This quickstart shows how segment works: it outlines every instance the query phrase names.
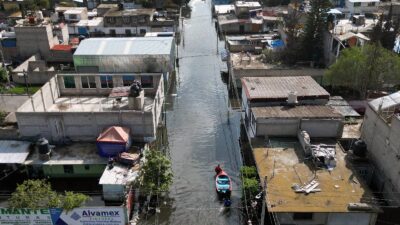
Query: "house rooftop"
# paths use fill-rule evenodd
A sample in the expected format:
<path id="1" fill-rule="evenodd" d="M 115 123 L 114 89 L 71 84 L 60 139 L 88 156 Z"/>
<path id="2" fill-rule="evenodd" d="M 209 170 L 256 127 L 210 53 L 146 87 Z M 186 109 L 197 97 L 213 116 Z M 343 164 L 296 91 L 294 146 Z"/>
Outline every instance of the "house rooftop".
<path id="1" fill-rule="evenodd" d="M 73 56 L 114 56 L 137 55 L 170 55 L 173 43 L 173 37 L 134 37 L 132 38 L 91 38 L 83 40 L 78 47 Z"/>
<path id="2" fill-rule="evenodd" d="M 327 104 L 328 105 L 332 107 L 338 112 L 344 116 L 347 117 L 361 117 L 361 115 L 354 110 L 346 100 L 345 100 L 340 96 L 331 96 Z"/>
<path id="3" fill-rule="evenodd" d="M 260 7 L 261 9 L 261 4 L 257 1 L 236 1 L 235 4 L 236 7 L 244 7 L 255 8 Z"/>
<path id="4" fill-rule="evenodd" d="M 233 4 L 228 4 L 226 5 L 215 5 L 214 8 L 217 15 L 223 14 L 227 14 L 229 13 L 235 9 Z"/>
<path id="5" fill-rule="evenodd" d="M 400 104 L 400 91 L 387 95 L 373 100 L 368 103 L 372 109 L 376 112 L 381 111 L 379 110 L 384 110 L 392 108 L 393 109 L 399 106 Z"/>
<path id="6" fill-rule="evenodd" d="M 114 8 L 110 10 L 103 16 L 106 17 L 117 17 L 130 16 L 143 15 L 147 15 L 152 16 L 155 12 L 157 10 L 153 9 L 144 8 L 140 9 L 129 9 L 119 10 L 118 8 Z"/>
<path id="7" fill-rule="evenodd" d="M 78 7 L 76 8 L 72 8 L 65 11 L 64 14 L 79 14 L 87 10 L 87 9 L 82 7 Z"/>
<path id="8" fill-rule="evenodd" d="M 92 27 L 90 26 L 96 27 L 101 25 L 103 21 L 103 17 L 95 17 L 95 18 L 88 20 L 81 20 L 74 25 L 79 27 L 82 26 L 87 26 Z"/>
<path id="9" fill-rule="evenodd" d="M 128 97 L 122 97 L 120 102 L 116 102 L 115 98 L 102 97 L 98 96 L 68 96 L 62 97 L 62 96 L 56 99 L 55 99 L 53 104 L 46 106 L 46 111 L 42 109 L 38 108 L 34 112 L 103 112 L 122 111 L 127 110 L 131 111 L 133 110 L 128 108 Z M 144 97 L 144 106 L 143 111 L 147 112 L 151 112 L 154 98 L 148 97 Z M 20 112 L 25 112 L 23 107 L 18 110 Z M 31 112 L 30 107 L 27 112 Z"/>
<path id="10" fill-rule="evenodd" d="M 30 147 L 31 143 L 29 142 L 24 141 L 4 140 L 0 140 L 0 164 L 20 164 L 24 163 L 30 152 Z"/>
<path id="11" fill-rule="evenodd" d="M 282 69 L 285 67 L 284 66 L 276 64 L 267 63 L 263 62 L 261 55 L 257 55 L 249 53 L 230 53 L 230 58 L 232 66 L 235 69 Z"/>
<path id="12" fill-rule="evenodd" d="M 295 76 L 291 77 L 247 77 L 241 78 L 243 88 L 249 100 L 256 99 L 287 99 L 289 92 L 296 92 L 299 99 L 300 98 L 329 98 L 329 93 L 322 87 L 310 76 Z"/>
<path id="13" fill-rule="evenodd" d="M 234 23 L 243 24 L 261 24 L 263 23 L 263 19 L 261 18 L 238 18 L 236 15 L 232 14 L 224 14 L 218 16 L 218 21 L 219 25 L 236 24 Z"/>
<path id="14" fill-rule="evenodd" d="M 252 107 L 252 111 L 256 119 L 261 118 L 344 118 L 341 114 L 335 111 L 332 107 L 328 106 L 314 105 L 309 105 L 305 106 L 297 106 L 293 107 L 287 106 L 279 106 L 257 107 Z"/>
<path id="15" fill-rule="evenodd" d="M 135 166 L 131 167 L 120 164 L 115 164 L 112 168 L 106 167 L 99 181 L 100 186 L 101 185 L 105 184 L 118 185 L 126 185 L 134 181 L 138 177 L 139 173 L 139 164 L 135 164 Z"/>
<path id="16" fill-rule="evenodd" d="M 364 40 L 368 40 L 370 39 L 361 33 L 366 32 L 370 32 L 377 22 L 377 20 L 366 18 L 365 17 L 364 24 L 360 25 L 353 23 L 351 19 L 341 19 L 337 21 L 337 23 L 331 32 L 335 35 L 341 40 L 345 40 L 351 37 L 355 36 Z M 346 33 L 350 33 L 351 34 L 346 34 Z"/>
<path id="17" fill-rule="evenodd" d="M 267 177 L 267 191 L 266 199 L 269 212 L 335 212 L 339 213 L 348 212 L 356 212 L 369 210 L 377 212 L 378 208 L 369 204 L 363 205 L 363 209 L 351 206 L 355 203 L 371 203 L 372 196 L 367 187 L 357 176 L 352 164 L 347 158 L 340 146 L 336 142 L 336 167 L 329 171 L 326 169 L 316 169 L 312 162 L 306 158 L 299 142 L 295 139 L 270 139 L 270 147 L 254 147 L 253 154 L 256 162 L 258 173 L 262 180 Z M 312 192 L 307 194 L 302 192 L 296 193 L 293 188 L 296 184 L 301 186 L 306 185 L 314 180 L 320 184 L 316 187 L 320 191 Z"/>
<path id="18" fill-rule="evenodd" d="M 38 151 L 36 151 L 28 157 L 24 164 L 29 165 L 71 165 L 94 164 L 107 164 L 108 160 L 107 158 L 104 158 L 99 155 L 97 150 L 96 143 L 88 142 L 80 142 L 78 143 L 73 143 L 69 145 L 61 146 L 57 146 L 52 150 L 52 154 L 49 160 L 42 160 L 39 155 Z"/>

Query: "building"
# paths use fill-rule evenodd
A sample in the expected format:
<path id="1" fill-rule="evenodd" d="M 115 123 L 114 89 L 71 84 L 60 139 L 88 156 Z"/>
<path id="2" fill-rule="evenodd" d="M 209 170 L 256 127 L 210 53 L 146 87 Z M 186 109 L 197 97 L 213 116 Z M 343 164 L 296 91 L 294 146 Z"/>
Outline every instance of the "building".
<path id="1" fill-rule="evenodd" d="M 83 40 L 75 52 L 73 58 L 76 71 L 80 73 L 160 73 L 164 74 L 164 78 L 168 79 L 168 75 L 174 71 L 175 58 L 174 37 L 144 37 L 142 38 L 92 38 Z"/>
<path id="2" fill-rule="evenodd" d="M 261 10 L 261 4 L 257 1 L 236 1 L 234 2 L 235 14 L 239 17 L 249 17 L 251 11 L 254 10 Z"/>
<path id="3" fill-rule="evenodd" d="M 247 112 L 251 107 L 274 106 L 285 105 L 288 103 L 288 99 L 291 95 L 295 98 L 298 105 L 326 105 L 329 100 L 330 94 L 323 88 L 310 76 L 295 76 L 293 77 L 246 77 L 241 79 L 242 83 L 242 108 Z"/>
<path id="4" fill-rule="evenodd" d="M 51 50 L 55 45 L 59 45 L 61 43 L 68 44 L 69 38 L 67 26 L 60 28 L 62 35 L 58 36 L 54 34 L 53 25 L 47 20 L 42 20 L 38 18 L 32 17 L 27 20 L 20 20 L 14 28 L 15 32 L 16 40 L 16 46 L 18 50 L 18 56 L 23 59 L 26 59 L 38 53 L 42 56 L 44 60 L 48 61 L 52 60 L 51 54 Z M 72 55 L 72 51 L 70 54 Z"/>
<path id="5" fill-rule="evenodd" d="M 63 12 L 64 20 L 65 22 L 70 23 L 77 22 L 81 20 L 85 20 L 88 19 L 88 15 L 87 8 L 85 7 L 74 7 Z"/>
<path id="6" fill-rule="evenodd" d="M 278 224 L 290 224 L 307 225 L 311 224 L 336 225 L 342 224 L 363 225 L 374 225 L 378 214 L 380 210 L 375 204 L 371 193 L 354 167 L 352 162 L 337 143 L 324 140 L 312 141 L 316 148 L 312 150 L 312 156 L 306 153 L 299 140 L 293 139 L 270 139 L 267 147 L 257 145 L 253 150 L 257 170 L 266 191 L 265 199 L 266 205 L 266 214 Z M 327 164 L 321 164 L 321 148 L 325 154 L 329 154 Z"/>
<path id="7" fill-rule="evenodd" d="M 150 31 L 150 22 L 153 21 L 153 16 L 155 12 L 155 9 L 139 9 L 121 10 L 118 8 L 111 8 L 104 16 L 104 29 L 109 29 L 104 31 L 106 33 L 110 33 L 110 37 L 117 36 L 121 36 L 121 34 L 124 36 L 140 35 L 144 36 L 145 33 Z"/>
<path id="8" fill-rule="evenodd" d="M 20 169 L 23 165 L 26 159 L 31 152 L 31 143 L 25 141 L 5 140 L 0 140 L 0 177 L 4 178 L 16 171 Z"/>
<path id="9" fill-rule="evenodd" d="M 38 150 L 32 152 L 24 162 L 24 164 L 27 168 L 28 176 L 33 177 L 67 178 L 92 177 L 100 177 L 108 162 L 107 158 L 104 158 L 97 154 L 97 149 L 94 143 L 79 142 L 61 146 L 56 146 L 52 149 L 49 157 L 43 157 Z"/>
<path id="10" fill-rule="evenodd" d="M 377 12 L 378 12 L 378 5 L 380 1 L 381 0 L 345 0 L 345 8 L 341 10 L 343 10 L 343 12 L 349 15 L 357 15 L 369 13 L 371 14 Z"/>
<path id="11" fill-rule="evenodd" d="M 156 75 L 152 74 L 151 79 L 144 80 L 152 83 L 143 83 L 143 90 L 138 97 L 130 97 L 130 86 L 123 87 L 139 77 L 128 76 L 124 78 L 123 74 L 116 75 L 92 73 L 93 74 L 58 74 L 51 79 L 16 111 L 16 116 L 20 135 L 26 137 L 42 136 L 55 143 L 61 143 L 66 140 L 79 141 L 95 141 L 99 134 L 106 128 L 112 126 L 123 126 L 131 129 L 133 141 L 153 141 L 156 136 L 156 129 L 161 120 L 161 114 L 164 98 L 164 81 L 161 74 Z"/>
<path id="12" fill-rule="evenodd" d="M 400 147 L 400 135 L 399 131 L 400 127 L 400 117 L 398 113 L 400 102 L 400 92 L 395 92 L 393 94 L 376 99 L 369 102 L 364 115 L 364 120 L 361 131 L 361 139 L 364 140 L 367 145 L 368 153 L 375 165 L 377 169 L 376 175 L 374 177 L 374 181 L 377 191 L 384 194 L 385 199 L 391 199 L 388 202 L 389 205 L 398 205 L 400 201 L 400 181 L 398 178 L 398 171 L 400 171 L 400 165 L 399 163 L 400 155 L 399 151 Z"/>
<path id="13" fill-rule="evenodd" d="M 278 106 L 256 107 L 252 107 L 249 118 L 249 125 L 247 130 L 250 131 L 250 137 L 297 137 L 299 130 L 306 131 L 310 136 L 318 138 L 340 138 L 342 135 L 344 123 L 344 117 L 329 106 L 313 105 L 304 105 L 302 106 Z"/>
<path id="14" fill-rule="evenodd" d="M 250 52 L 261 53 L 263 49 L 269 49 L 274 50 L 280 48 L 278 47 L 283 47 L 283 41 L 279 39 L 279 35 L 276 33 L 271 33 L 269 34 L 264 34 L 236 36 L 226 36 L 226 38 L 227 48 L 229 52 Z M 282 45 L 278 46 L 277 45 L 279 41 Z"/>
<path id="15" fill-rule="evenodd" d="M 341 51 L 347 48 L 362 46 L 368 43 L 370 40 L 369 36 L 378 20 L 370 18 L 366 18 L 362 15 L 355 15 L 348 19 L 339 19 L 334 21 L 330 26 L 329 31 L 325 33 L 324 38 L 325 38 L 324 45 L 325 63 L 329 65 L 333 64 L 340 55 Z"/>
<path id="16" fill-rule="evenodd" d="M 229 55 L 228 66 L 229 74 L 234 87 L 240 89 L 242 85 L 241 78 L 246 77 L 280 77 L 307 76 L 311 76 L 320 83 L 322 83 L 322 78 L 324 73 L 324 69 L 316 69 L 309 66 L 303 66 L 301 65 L 293 67 L 284 66 L 284 65 L 268 63 L 264 61 L 262 56 L 250 53 L 230 53 Z"/>
<path id="17" fill-rule="evenodd" d="M 13 69 L 11 74 L 13 82 L 21 84 L 25 84 L 25 81 L 30 84 L 44 84 L 52 77 L 56 74 L 55 68 L 51 66 L 47 66 L 46 61 L 42 60 L 39 54 L 35 54 L 14 69 Z M 24 76 L 25 71 L 26 72 L 25 77 Z"/>
<path id="18" fill-rule="evenodd" d="M 118 163 L 111 166 L 107 166 L 104 171 L 98 183 L 102 186 L 103 192 L 103 197 L 105 201 L 123 202 L 126 198 L 129 186 L 135 181 L 139 174 L 139 164 L 135 164 L 135 166 L 129 166 Z"/>

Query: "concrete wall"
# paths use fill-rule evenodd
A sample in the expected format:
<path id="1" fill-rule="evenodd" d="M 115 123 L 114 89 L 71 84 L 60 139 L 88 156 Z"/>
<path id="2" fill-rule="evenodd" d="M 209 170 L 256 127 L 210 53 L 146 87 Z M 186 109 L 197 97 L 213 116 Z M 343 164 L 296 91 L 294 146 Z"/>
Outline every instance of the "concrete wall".
<path id="1" fill-rule="evenodd" d="M 244 24 L 236 23 L 232 23 L 228 24 L 224 24 L 220 25 L 220 32 L 224 34 L 237 34 L 250 33 L 248 34 L 255 33 L 259 33 L 263 32 L 263 24 L 259 24 L 243 23 Z M 239 27 L 244 27 L 242 28 L 244 32 L 241 32 L 241 28 Z"/>
<path id="2" fill-rule="evenodd" d="M 108 96 L 112 88 L 102 88 L 101 85 L 100 74 L 59 74 L 57 77 L 60 91 L 61 95 L 66 95 L 70 96 L 79 95 L 99 95 Z M 158 73 L 154 74 L 155 73 L 142 73 L 140 74 L 124 74 L 127 75 L 133 75 L 135 79 L 141 81 L 141 76 L 153 76 L 153 88 L 144 88 L 146 94 L 154 94 L 156 93 L 162 76 Z M 96 88 L 82 88 L 82 76 L 95 76 Z M 123 75 L 119 74 L 101 74 L 104 75 L 111 75 L 113 80 L 113 87 L 120 87 L 124 86 L 123 83 Z M 64 81 L 63 77 L 66 75 L 69 76 L 74 76 L 75 84 L 76 88 L 65 88 Z"/>
<path id="3" fill-rule="evenodd" d="M 73 173 L 65 173 L 64 170 L 64 165 L 43 165 L 42 167 L 43 173 L 45 177 L 57 178 L 61 178 L 65 177 L 66 178 L 71 177 L 75 178 L 82 177 L 100 177 L 102 174 L 106 165 L 102 164 L 92 164 L 87 166 L 85 169 L 85 165 L 73 165 Z"/>
<path id="4" fill-rule="evenodd" d="M 131 111 L 114 111 L 110 112 L 43 112 L 39 113 L 29 112 L 17 112 L 16 115 L 21 136 L 26 136 L 31 137 L 39 135 L 43 136 L 54 142 L 60 141 L 62 137 L 67 137 L 74 141 L 95 141 L 99 134 L 106 128 L 112 126 L 125 126 L 131 129 L 132 138 L 137 141 L 143 141 L 146 139 L 155 137 L 155 130 L 153 120 L 154 120 L 152 112 Z M 59 131 L 54 131 L 54 124 L 56 120 L 59 125 Z"/>
<path id="5" fill-rule="evenodd" d="M 170 58 L 170 55 L 141 56 L 86 56 L 74 55 L 73 59 L 75 67 L 77 72 L 83 72 L 82 67 L 97 67 L 99 73 L 140 73 L 169 72 L 173 71 L 173 59 L 175 58 Z"/>
<path id="6" fill-rule="evenodd" d="M 124 185 L 110 184 L 104 184 L 102 185 L 103 189 L 103 196 L 104 200 L 109 201 L 123 201 L 125 198 L 125 189 Z"/>
<path id="7" fill-rule="evenodd" d="M 27 26 L 19 27 L 17 26 L 14 28 L 16 33 L 17 45 L 20 57 L 27 58 L 35 54 L 39 53 L 45 60 L 49 59 L 50 55 L 50 50 L 55 44 L 52 31 L 51 24 L 40 26 Z"/>
<path id="8" fill-rule="evenodd" d="M 373 182 L 377 186 L 378 190 L 384 193 L 385 198 L 391 199 L 394 201 L 389 201 L 389 204 L 396 205 L 400 203 L 400 175 L 399 177 L 400 169 L 400 119 L 394 116 L 391 120 L 389 119 L 390 124 L 386 123 L 377 113 L 368 106 L 365 113 L 364 120 L 361 132 L 361 138 L 366 142 L 369 154 L 377 168 L 376 172 L 377 176 Z"/>
<path id="9" fill-rule="evenodd" d="M 116 125 L 130 127 L 132 138 L 137 141 L 145 141 L 154 140 L 156 136 L 156 128 L 160 120 L 164 98 L 163 79 L 159 79 L 156 87 L 155 96 L 151 111 L 137 111 L 127 110 L 100 112 L 71 112 L 53 111 L 49 112 L 48 109 L 60 95 L 56 80 L 57 77 L 54 77 L 20 107 L 16 113 L 19 131 L 21 136 L 32 137 L 40 135 L 54 142 L 62 141 L 66 136 L 74 141 L 95 141 L 98 136 L 105 128 Z"/>
<path id="10" fill-rule="evenodd" d="M 338 119 L 329 119 L 331 118 L 321 119 L 313 118 L 307 119 L 295 118 L 291 119 L 285 118 L 280 119 L 276 118 L 272 118 L 268 119 L 257 119 L 256 124 L 256 136 L 267 136 L 290 137 L 296 137 L 299 130 L 304 130 L 308 132 L 311 137 L 316 138 L 332 138 L 341 137 L 343 130 L 344 125 L 342 120 Z"/>
<path id="11" fill-rule="evenodd" d="M 0 95 L 0 109 L 3 111 L 9 112 L 13 112 L 17 110 L 21 105 L 29 99 L 30 98 L 26 95 L 15 95 L 4 94 Z"/>
<path id="12" fill-rule="evenodd" d="M 301 225 L 374 225 L 376 221 L 377 213 L 359 212 L 350 212 L 346 213 L 313 213 L 313 219 L 309 220 L 293 220 L 293 213 L 277 213 L 277 217 L 281 225 L 290 225 L 294 224 Z"/>
<path id="13" fill-rule="evenodd" d="M 44 71 L 38 72 L 30 71 L 32 72 L 28 72 L 28 74 L 26 78 L 27 79 L 27 83 L 32 84 L 43 84 L 50 80 L 55 74 L 57 72 L 53 71 Z M 14 82 L 18 84 L 25 84 L 25 81 L 24 76 L 21 76 L 16 73 L 11 73 L 13 81 Z"/>

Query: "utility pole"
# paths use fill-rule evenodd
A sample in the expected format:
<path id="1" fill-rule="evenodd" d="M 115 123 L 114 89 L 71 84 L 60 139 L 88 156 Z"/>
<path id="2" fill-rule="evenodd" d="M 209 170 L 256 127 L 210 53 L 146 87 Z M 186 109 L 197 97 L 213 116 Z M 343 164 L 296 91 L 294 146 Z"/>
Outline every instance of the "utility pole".
<path id="1" fill-rule="evenodd" d="M 263 193 L 262 207 L 261 218 L 261 225 L 264 225 L 265 213 L 266 198 L 266 194 L 267 180 L 267 176 L 264 177 Z"/>
<path id="2" fill-rule="evenodd" d="M 23 73 L 23 75 L 25 84 L 26 94 L 29 95 L 29 91 L 27 81 L 27 73 L 24 68 Z"/>

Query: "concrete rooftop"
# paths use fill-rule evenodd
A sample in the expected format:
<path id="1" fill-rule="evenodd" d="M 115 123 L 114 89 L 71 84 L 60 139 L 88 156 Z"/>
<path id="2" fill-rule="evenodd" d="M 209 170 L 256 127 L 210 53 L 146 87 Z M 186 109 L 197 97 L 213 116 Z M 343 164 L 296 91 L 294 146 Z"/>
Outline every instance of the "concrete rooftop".
<path id="1" fill-rule="evenodd" d="M 267 194 L 268 208 L 269 212 L 354 212 L 354 210 L 349 210 L 348 205 L 351 203 L 371 202 L 372 196 L 369 194 L 367 186 L 356 177 L 353 167 L 340 147 L 336 143 L 336 152 L 337 166 L 331 171 L 324 169 L 316 170 L 311 161 L 305 158 L 303 151 L 297 139 L 271 139 L 271 147 L 255 147 L 253 152 L 259 174 L 262 180 L 267 176 Z M 318 181 L 321 191 L 307 194 L 303 193 L 296 193 L 292 188 L 293 184 L 305 185 L 314 179 Z M 378 210 L 374 206 L 372 210 Z"/>
<path id="2" fill-rule="evenodd" d="M 128 108 L 128 97 L 122 97 L 121 103 L 117 104 L 115 98 L 99 97 L 89 96 L 83 97 L 79 97 L 69 96 L 67 97 L 60 97 L 56 99 L 54 104 L 47 108 L 47 112 L 104 112 L 108 111 L 129 110 L 133 110 Z M 144 111 L 152 111 L 152 106 L 154 99 L 149 97 L 145 97 L 144 106 Z M 20 112 L 24 112 L 21 109 Z"/>
<path id="3" fill-rule="evenodd" d="M 81 143 L 74 143 L 70 145 L 62 146 L 58 146 L 52 151 L 52 155 L 49 160 L 45 161 L 41 160 L 39 157 L 38 151 L 36 151 L 28 157 L 24 164 L 29 165 L 69 165 L 92 164 L 107 164 L 108 160 L 107 158 L 103 158 L 98 155 L 98 151 L 95 143 L 79 142 Z"/>

